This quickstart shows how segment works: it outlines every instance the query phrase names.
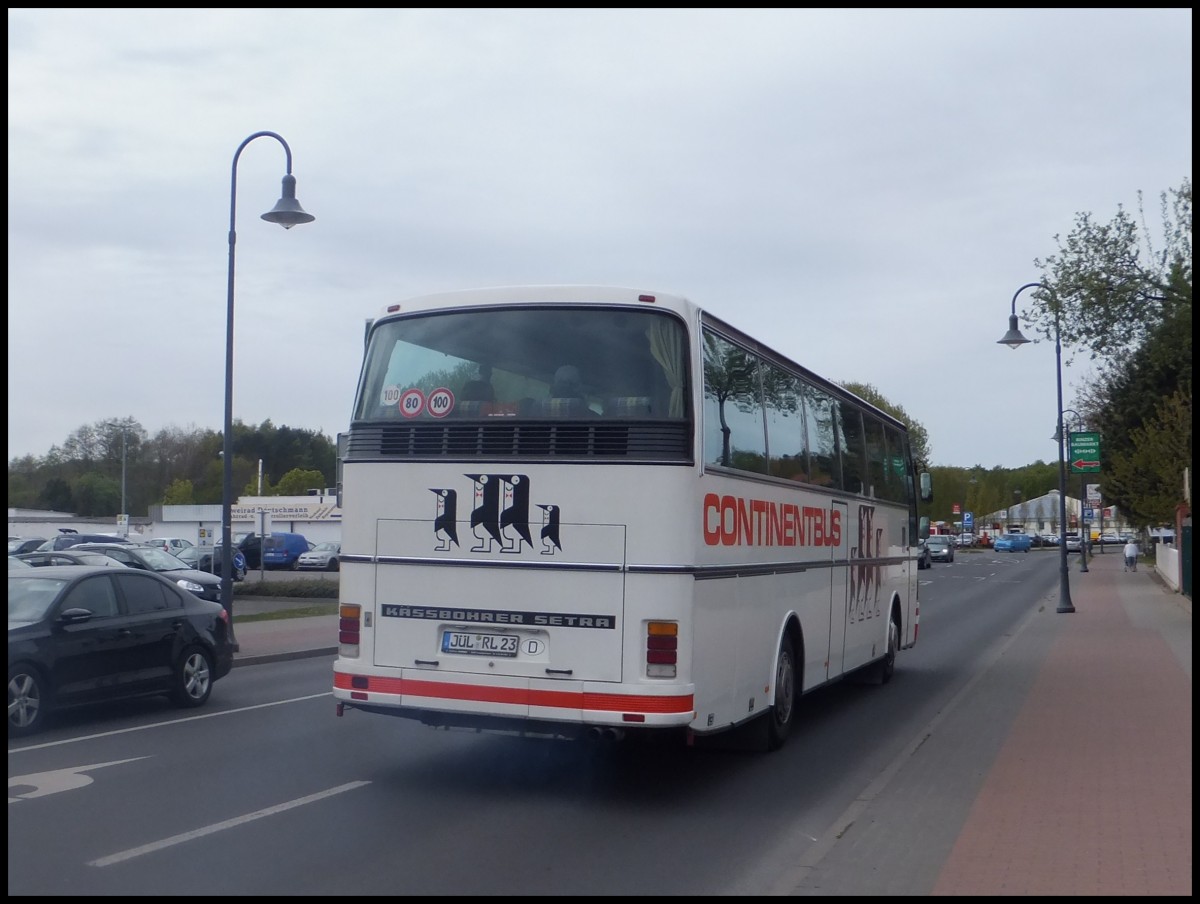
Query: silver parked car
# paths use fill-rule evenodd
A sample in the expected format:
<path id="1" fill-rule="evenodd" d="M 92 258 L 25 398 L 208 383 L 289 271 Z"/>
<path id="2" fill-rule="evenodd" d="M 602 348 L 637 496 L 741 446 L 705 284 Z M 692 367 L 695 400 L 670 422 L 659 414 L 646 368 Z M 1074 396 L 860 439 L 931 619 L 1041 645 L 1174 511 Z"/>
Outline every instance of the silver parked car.
<path id="1" fill-rule="evenodd" d="M 308 551 L 300 554 L 296 564 L 296 570 L 314 570 L 339 571 L 340 542 L 327 541 L 318 544 Z"/>

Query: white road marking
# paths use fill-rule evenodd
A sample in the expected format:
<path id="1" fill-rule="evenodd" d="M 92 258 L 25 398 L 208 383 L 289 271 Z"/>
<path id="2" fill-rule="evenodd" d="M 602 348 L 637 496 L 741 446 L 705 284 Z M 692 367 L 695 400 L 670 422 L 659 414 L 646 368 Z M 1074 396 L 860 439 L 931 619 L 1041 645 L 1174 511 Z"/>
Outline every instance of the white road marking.
<path id="1" fill-rule="evenodd" d="M 89 866 L 104 867 L 122 862 L 227 829 L 236 827 L 261 818 L 279 813 L 370 784 L 368 781 L 354 781 L 320 792 L 197 829 L 91 861 Z"/>
<path id="2" fill-rule="evenodd" d="M 210 712 L 162 722 L 158 722 L 89 735 L 69 738 L 8 750 L 9 757 L 14 754 L 95 739 L 174 725 L 186 722 L 232 715 L 275 706 L 332 696 L 332 691 L 323 693 L 260 704 L 218 712 Z"/>
<path id="3" fill-rule="evenodd" d="M 62 769 L 11 777 L 8 783 L 10 804 L 20 800 L 36 798 L 64 791 L 85 787 L 93 782 L 93 778 L 83 773 L 88 771 L 135 761 L 147 757 L 136 757 L 109 762 L 72 767 Z M 13 788 L 30 785 L 34 790 L 23 793 L 14 793 Z"/>

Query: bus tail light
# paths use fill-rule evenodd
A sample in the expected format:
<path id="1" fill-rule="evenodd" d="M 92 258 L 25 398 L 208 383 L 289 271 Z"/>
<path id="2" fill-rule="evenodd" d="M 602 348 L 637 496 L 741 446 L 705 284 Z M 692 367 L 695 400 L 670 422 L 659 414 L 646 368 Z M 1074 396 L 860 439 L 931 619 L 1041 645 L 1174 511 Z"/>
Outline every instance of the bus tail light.
<path id="1" fill-rule="evenodd" d="M 648 677 L 674 678 L 677 674 L 678 644 L 678 624 L 674 622 L 648 622 L 647 626 L 646 671 Z"/>
<path id="2" fill-rule="evenodd" d="M 339 623 L 338 630 L 339 656 L 349 658 L 357 658 L 360 654 L 361 628 L 361 606 L 357 604 L 339 604 Z"/>

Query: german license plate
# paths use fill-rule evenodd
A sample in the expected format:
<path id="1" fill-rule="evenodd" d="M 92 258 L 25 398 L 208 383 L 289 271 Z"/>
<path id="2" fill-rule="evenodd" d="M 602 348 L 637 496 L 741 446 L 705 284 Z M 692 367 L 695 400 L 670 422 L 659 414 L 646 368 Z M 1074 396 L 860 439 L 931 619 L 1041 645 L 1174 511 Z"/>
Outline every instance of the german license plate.
<path id="1" fill-rule="evenodd" d="M 445 653 L 453 653 L 507 657 L 516 657 L 518 653 L 519 637 L 515 634 L 502 634 L 443 631 L 441 650 Z"/>

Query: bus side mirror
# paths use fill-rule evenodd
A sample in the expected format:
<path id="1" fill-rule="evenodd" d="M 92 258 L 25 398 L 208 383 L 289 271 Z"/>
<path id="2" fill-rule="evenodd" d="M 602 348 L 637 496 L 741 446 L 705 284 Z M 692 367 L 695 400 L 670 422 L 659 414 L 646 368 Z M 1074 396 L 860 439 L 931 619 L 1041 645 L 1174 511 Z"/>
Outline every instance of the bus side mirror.
<path id="1" fill-rule="evenodd" d="M 930 524 L 930 518 L 927 516 L 921 516 L 919 522 L 918 535 L 918 539 L 923 540 L 927 539 L 929 536 Z M 929 475 L 922 475 L 927 477 Z"/>
<path id="2" fill-rule="evenodd" d="M 920 496 L 921 501 L 927 503 L 932 501 L 933 497 L 931 477 L 928 472 L 923 472 L 919 474 Z"/>

